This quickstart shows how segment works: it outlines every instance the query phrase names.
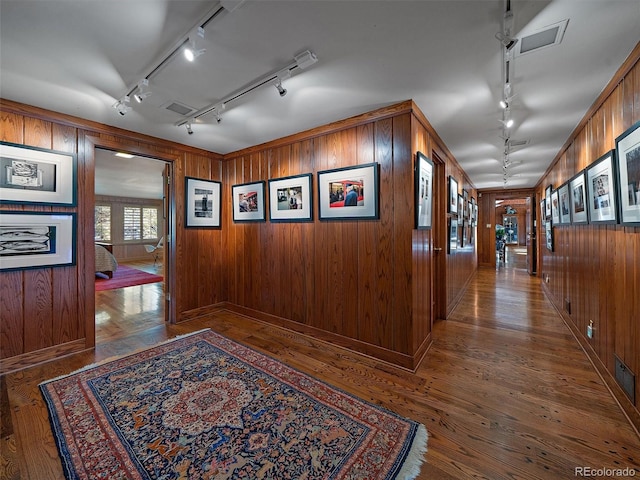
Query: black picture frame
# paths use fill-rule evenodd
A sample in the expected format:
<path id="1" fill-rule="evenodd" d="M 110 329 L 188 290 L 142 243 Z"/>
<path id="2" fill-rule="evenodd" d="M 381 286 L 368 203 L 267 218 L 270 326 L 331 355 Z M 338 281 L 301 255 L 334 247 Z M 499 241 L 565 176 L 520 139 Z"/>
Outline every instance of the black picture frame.
<path id="1" fill-rule="evenodd" d="M 449 198 L 448 205 L 448 212 L 452 214 L 458 214 L 458 182 L 453 176 L 449 176 L 448 187 L 448 194 Z"/>
<path id="2" fill-rule="evenodd" d="M 461 221 L 464 217 L 464 200 L 462 194 L 458 194 L 458 205 L 457 207 L 458 217 Z"/>
<path id="3" fill-rule="evenodd" d="M 266 221 L 265 197 L 265 181 L 256 181 L 247 183 L 232 185 L 232 199 L 233 219 L 234 223 L 255 222 L 262 222 Z"/>
<path id="4" fill-rule="evenodd" d="M 558 190 L 553 190 L 551 193 L 551 219 L 554 226 L 560 223 L 560 218 L 559 197 Z"/>
<path id="5" fill-rule="evenodd" d="M 193 177 L 185 177 L 185 228 L 204 228 L 221 229 L 221 210 L 222 188 L 221 182 Z"/>
<path id="6" fill-rule="evenodd" d="M 586 168 L 587 199 L 589 222 L 592 224 L 614 224 L 618 223 L 618 215 L 617 204 L 615 164 L 614 160 L 615 150 L 611 150 L 599 158 Z"/>
<path id="7" fill-rule="evenodd" d="M 312 173 L 283 177 L 268 180 L 269 212 L 269 221 L 276 223 L 309 222 L 313 220 L 313 206 Z"/>
<path id="8" fill-rule="evenodd" d="M 320 220 L 356 220 L 379 219 L 379 165 L 376 161 L 372 163 L 321 171 L 317 173 L 318 191 L 318 211 Z"/>
<path id="9" fill-rule="evenodd" d="M 619 194 L 618 199 L 620 216 L 619 217 L 620 223 L 629 226 L 640 226 L 640 120 L 616 138 L 616 161 L 617 185 Z"/>
<path id="10" fill-rule="evenodd" d="M 427 156 L 420 152 L 417 152 L 416 157 L 415 180 L 414 184 L 415 196 L 415 223 L 416 229 L 432 229 L 433 195 L 433 162 Z"/>
<path id="11" fill-rule="evenodd" d="M 77 206 L 77 154 L 0 141 L 0 204 L 45 204 L 49 206 Z"/>
<path id="12" fill-rule="evenodd" d="M 588 214 L 586 192 L 586 182 L 584 170 L 583 170 L 569 180 L 569 191 L 571 215 L 571 223 L 577 225 L 584 224 L 588 224 Z"/>
<path id="13" fill-rule="evenodd" d="M 477 226 L 477 204 L 475 198 L 476 197 L 471 197 L 470 202 L 470 226 L 473 227 Z"/>
<path id="14" fill-rule="evenodd" d="M 77 240 L 77 214 L 66 212 L 35 212 L 13 211 L 0 211 L 0 267 L 0 271 L 8 271 L 71 266 L 76 264 Z"/>
<path id="15" fill-rule="evenodd" d="M 569 182 L 567 182 L 558 189 L 558 198 L 559 220 L 558 225 L 569 225 L 571 222 L 571 210 L 569 188 Z"/>
<path id="16" fill-rule="evenodd" d="M 455 217 L 450 217 L 448 220 L 448 240 L 447 253 L 451 254 L 451 253 L 457 249 L 458 239 L 458 219 Z"/>
<path id="17" fill-rule="evenodd" d="M 546 200 L 544 197 L 540 202 L 540 219 L 542 220 L 546 219 Z"/>
<path id="18" fill-rule="evenodd" d="M 552 190 L 553 192 L 552 184 L 550 184 L 546 187 L 545 192 L 545 214 L 543 218 L 550 218 L 552 215 L 552 207 L 551 200 Z"/>
<path id="19" fill-rule="evenodd" d="M 545 222 L 545 228 L 546 248 L 553 253 L 554 249 L 553 228 L 552 221 L 548 219 Z"/>

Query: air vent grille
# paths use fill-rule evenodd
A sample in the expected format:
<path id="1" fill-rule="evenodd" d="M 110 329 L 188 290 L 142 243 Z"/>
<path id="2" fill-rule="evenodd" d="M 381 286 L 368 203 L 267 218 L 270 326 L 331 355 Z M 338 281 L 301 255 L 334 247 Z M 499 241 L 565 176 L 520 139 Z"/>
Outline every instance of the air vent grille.
<path id="1" fill-rule="evenodd" d="M 522 36 L 517 45 L 517 55 L 524 55 L 538 50 L 560 44 L 563 37 L 569 20 L 567 19 L 546 27 L 543 29 L 529 35 Z"/>
<path id="2" fill-rule="evenodd" d="M 195 111 L 195 109 L 179 103 L 177 102 L 172 102 L 165 106 L 166 109 L 174 112 L 184 116 L 188 116 L 189 115 Z"/>

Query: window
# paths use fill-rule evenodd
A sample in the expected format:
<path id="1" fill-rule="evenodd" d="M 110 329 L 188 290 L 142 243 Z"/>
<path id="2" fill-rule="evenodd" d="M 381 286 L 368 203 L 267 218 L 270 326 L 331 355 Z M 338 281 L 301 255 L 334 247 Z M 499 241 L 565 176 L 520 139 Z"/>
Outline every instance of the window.
<path id="1" fill-rule="evenodd" d="M 95 241 L 111 241 L 111 207 L 102 205 L 103 206 L 95 205 Z"/>
<path id="2" fill-rule="evenodd" d="M 123 236 L 125 240 L 158 239 L 158 209 L 151 207 L 124 207 L 124 234 Z"/>

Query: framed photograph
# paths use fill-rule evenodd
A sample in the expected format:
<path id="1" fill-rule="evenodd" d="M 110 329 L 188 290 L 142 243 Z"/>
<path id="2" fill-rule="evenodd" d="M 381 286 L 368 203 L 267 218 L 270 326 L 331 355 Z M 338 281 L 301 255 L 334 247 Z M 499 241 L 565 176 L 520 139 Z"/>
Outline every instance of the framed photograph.
<path id="1" fill-rule="evenodd" d="M 344 220 L 379 219 L 379 214 L 378 198 L 379 194 L 379 163 L 373 163 L 318 172 L 319 220 Z"/>
<path id="2" fill-rule="evenodd" d="M 561 186 L 558 190 L 559 212 L 559 224 L 563 225 L 567 225 L 571 223 L 570 209 L 569 188 L 569 183 L 567 182 Z"/>
<path id="3" fill-rule="evenodd" d="M 617 223 L 617 213 L 614 164 L 614 151 L 612 150 L 598 159 L 586 169 L 587 196 L 588 212 L 590 223 Z"/>
<path id="4" fill-rule="evenodd" d="M 269 217 L 271 222 L 305 222 L 312 221 L 312 174 L 304 174 L 302 175 L 285 177 L 276 179 L 271 179 L 268 182 L 269 196 Z"/>
<path id="5" fill-rule="evenodd" d="M 554 190 L 551 194 L 551 219 L 554 225 L 560 224 L 559 196 L 558 190 Z"/>
<path id="6" fill-rule="evenodd" d="M 185 228 L 221 228 L 221 184 L 220 182 L 189 177 L 185 177 Z"/>
<path id="7" fill-rule="evenodd" d="M 41 204 L 75 206 L 77 201 L 77 155 L 73 154 L 9 143 L 0 142 L 0 203 Z"/>
<path id="8" fill-rule="evenodd" d="M 540 219 L 544 220 L 546 217 L 546 200 L 543 198 L 540 202 Z"/>
<path id="9" fill-rule="evenodd" d="M 583 170 L 569 181 L 569 190 L 570 202 L 571 220 L 572 224 L 587 224 L 588 220 L 586 198 L 586 194 L 585 175 Z"/>
<path id="10" fill-rule="evenodd" d="M 449 176 L 449 186 L 448 184 L 449 193 L 448 212 L 452 214 L 458 214 L 458 183 L 453 176 Z"/>
<path id="11" fill-rule="evenodd" d="M 616 139 L 616 151 L 619 199 L 620 209 L 620 223 L 628 225 L 640 226 L 640 122 L 637 122 L 630 128 Z"/>
<path id="12" fill-rule="evenodd" d="M 256 182 L 234 185 L 232 187 L 233 222 L 258 222 L 265 221 L 265 181 Z"/>
<path id="13" fill-rule="evenodd" d="M 474 228 L 477 224 L 477 205 L 474 197 L 471 197 L 470 202 L 470 226 Z"/>
<path id="14" fill-rule="evenodd" d="M 418 152 L 416 160 L 415 179 L 415 192 L 416 198 L 415 202 L 416 220 L 416 229 L 430 229 L 432 226 L 433 187 L 433 162 L 420 152 Z"/>
<path id="15" fill-rule="evenodd" d="M 553 234 L 552 223 L 550 220 L 546 220 L 545 223 L 545 228 L 546 246 L 549 251 L 553 252 Z"/>
<path id="16" fill-rule="evenodd" d="M 466 189 L 462 189 L 463 204 L 462 213 L 459 214 L 466 220 L 470 219 L 469 212 L 469 195 L 467 190 Z"/>
<path id="17" fill-rule="evenodd" d="M 449 231 L 448 254 L 457 249 L 458 239 L 458 219 L 450 216 L 449 221 Z"/>
<path id="18" fill-rule="evenodd" d="M 0 271 L 70 266 L 76 264 L 76 213 L 34 212 L 0 211 Z"/>
<path id="19" fill-rule="evenodd" d="M 462 221 L 464 214 L 464 203 L 463 196 L 460 194 L 458 194 L 458 204 L 457 208 L 458 216 Z"/>
<path id="20" fill-rule="evenodd" d="M 551 184 L 546 187 L 545 192 L 545 214 L 542 218 L 550 218 L 552 214 L 551 196 L 552 194 L 552 186 Z"/>

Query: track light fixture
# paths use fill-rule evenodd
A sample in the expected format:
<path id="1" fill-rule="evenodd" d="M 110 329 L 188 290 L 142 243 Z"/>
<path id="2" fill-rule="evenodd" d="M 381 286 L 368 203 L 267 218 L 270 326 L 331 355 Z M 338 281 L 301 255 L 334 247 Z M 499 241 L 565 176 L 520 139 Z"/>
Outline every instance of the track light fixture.
<path id="1" fill-rule="evenodd" d="M 127 94 L 113 105 L 113 109 L 114 107 L 122 117 L 123 116 L 130 112 L 133 109 L 128 105 L 130 101 L 130 98 Z"/>
<path id="2" fill-rule="evenodd" d="M 196 58 L 205 53 L 206 49 L 198 49 L 197 46 L 198 38 L 204 39 L 204 27 L 198 27 L 189 37 L 188 41 L 188 45 L 184 49 L 184 56 L 189 62 L 193 62 Z"/>
<path id="3" fill-rule="evenodd" d="M 133 96 L 137 103 L 142 103 L 144 99 L 145 99 L 153 93 L 147 89 L 149 84 L 148 79 L 145 78 L 138 82 L 137 92 Z"/>
<path id="4" fill-rule="evenodd" d="M 283 97 L 286 95 L 287 91 L 282 85 L 282 82 L 280 78 L 278 78 L 274 84 L 279 93 L 280 96 Z"/>
<path id="5" fill-rule="evenodd" d="M 191 135 L 193 134 L 192 126 L 191 122 L 187 122 L 185 125 L 186 129 L 188 134 Z"/>

